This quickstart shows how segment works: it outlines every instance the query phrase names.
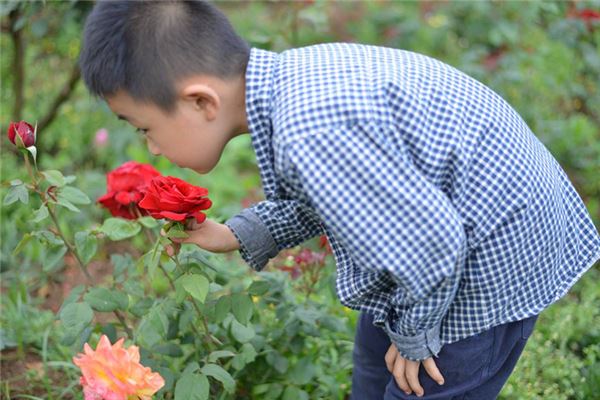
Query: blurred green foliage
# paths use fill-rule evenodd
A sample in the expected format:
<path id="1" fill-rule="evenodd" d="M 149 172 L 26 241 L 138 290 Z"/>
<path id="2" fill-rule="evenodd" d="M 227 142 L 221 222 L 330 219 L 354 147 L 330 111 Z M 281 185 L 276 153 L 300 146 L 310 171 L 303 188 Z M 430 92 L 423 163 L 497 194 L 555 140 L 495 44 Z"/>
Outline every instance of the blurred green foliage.
<path id="1" fill-rule="evenodd" d="M 557 2 L 547 1 L 427 2 L 369 1 L 217 2 L 251 45 L 278 51 L 321 42 L 346 41 L 374 44 L 416 51 L 443 60 L 495 89 L 518 111 L 567 172 L 600 227 L 600 23 L 576 17 L 578 9 L 600 9 L 599 1 Z M 114 117 L 104 103 L 89 96 L 80 81 L 53 121 L 39 134 L 40 169 L 52 168 L 77 176 L 78 187 L 95 199 L 105 191 L 105 172 L 130 159 L 154 164 L 164 175 L 173 175 L 210 189 L 215 204 L 207 216 L 222 221 L 242 209 L 244 200 L 260 201 L 260 181 L 249 136 L 238 137 L 229 144 L 218 167 L 208 176 L 199 176 L 171 165 L 166 159 L 151 157 L 132 129 Z M 518 366 L 501 394 L 502 399 L 600 399 L 600 270 L 596 267 L 586 274 L 569 294 L 542 314 Z M 12 27 L 19 30 L 25 47 L 22 118 L 32 122 L 41 119 L 50 109 L 54 98 L 64 87 L 79 53 L 82 23 L 91 3 L 79 1 L 0 3 L 3 32 L 0 36 L 0 126 L 5 127 L 14 114 L 15 76 L 10 14 L 19 6 L 20 17 Z M 59 336 L 44 302 L 40 294 L 49 284 L 64 282 L 63 263 L 47 268 L 40 263 L 48 250 L 34 242 L 17 258 L 11 253 L 24 233 L 36 228 L 26 209 L 12 205 L 2 208 L 0 268 L 2 275 L 1 347 L 37 352 L 55 368 L 65 371 L 58 383 L 33 385 L 42 397 L 78 397 L 74 371 L 68 365 L 70 350 L 55 343 L 49 347 L 43 342 Z M 289 343 L 276 336 L 277 330 L 283 329 L 275 311 L 265 311 L 258 325 L 274 334 L 270 343 L 280 358 L 257 357 L 255 369 L 235 378 L 244 386 L 253 386 L 254 398 L 265 398 L 262 392 L 274 389 L 263 385 L 290 385 L 314 398 L 343 398 L 349 391 L 351 368 L 347 365 L 353 334 L 356 316 L 336 303 L 332 290 L 335 281 L 328 279 L 312 300 L 323 302 L 334 321 L 346 321 L 346 326 L 331 329 L 331 335 L 317 344 L 312 336 L 301 355 L 290 353 Z M 1 163 L 3 183 L 26 176 L 22 163 L 3 138 Z M 82 214 L 61 213 L 61 228 L 72 233 L 90 220 L 100 223 L 106 212 L 98 208 L 87 207 Z M 303 298 L 289 287 L 280 291 L 280 314 L 302 311 Z M 320 379 L 317 384 L 293 377 L 281 360 L 298 363 Z M 238 271 L 238 279 L 249 271 L 240 259 L 215 256 L 215 260 Z M 101 127 L 109 131 L 108 141 L 100 146 L 94 136 Z M 265 273 L 284 289 L 280 272 L 272 267 Z M 99 261 L 108 261 L 111 249 L 103 249 Z M 11 382 L 5 382 L 0 390 L 4 394 L 11 393 Z M 282 396 L 299 396 L 292 388 Z M 39 382 L 40 377 L 27 375 L 31 382 Z M 0 193 L 4 199 L 7 189 L 3 185 Z M 335 268 L 327 265 L 329 277 Z M 276 376 L 266 377 L 270 368 Z M 335 360 L 342 366 L 336 373 Z M 331 347 L 327 355 L 320 349 Z"/>

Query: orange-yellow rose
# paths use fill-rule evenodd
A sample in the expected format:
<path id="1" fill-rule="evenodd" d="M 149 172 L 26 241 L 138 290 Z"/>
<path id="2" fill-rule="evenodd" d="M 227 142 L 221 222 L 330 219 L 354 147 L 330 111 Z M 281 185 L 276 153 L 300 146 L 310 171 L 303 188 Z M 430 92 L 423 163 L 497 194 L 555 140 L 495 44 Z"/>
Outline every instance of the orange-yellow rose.
<path id="1" fill-rule="evenodd" d="M 158 391 L 165 383 L 163 378 L 157 373 L 153 373 L 148 367 L 144 367 L 140 362 L 139 350 L 137 346 L 132 346 L 123 349 L 123 337 L 112 346 L 107 336 L 102 335 L 95 351 L 86 343 L 84 347 L 84 353 L 79 353 L 72 361 L 82 370 L 82 376 L 80 381 L 83 387 L 85 400 L 130 400 L 135 399 L 150 400 L 152 395 Z"/>

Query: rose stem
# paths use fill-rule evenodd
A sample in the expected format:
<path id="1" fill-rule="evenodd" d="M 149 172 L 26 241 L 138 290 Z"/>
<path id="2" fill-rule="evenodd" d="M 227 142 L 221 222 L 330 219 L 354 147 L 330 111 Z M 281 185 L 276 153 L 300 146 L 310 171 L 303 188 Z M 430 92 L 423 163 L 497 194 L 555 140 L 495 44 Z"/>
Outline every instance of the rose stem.
<path id="1" fill-rule="evenodd" d="M 209 340 L 210 343 L 217 344 L 223 344 L 217 339 L 212 337 L 208 329 L 207 323 L 205 317 L 201 312 L 193 298 L 191 298 L 191 302 L 198 315 L 202 320 L 204 326 L 206 330 L 206 336 Z M 167 278 L 171 287 L 173 291 L 176 291 L 176 288 L 172 279 L 170 275 L 159 262 L 158 266 Z M 150 242 L 156 241 L 153 234 L 148 229 L 144 229 L 146 236 Z M 138 218 L 142 217 L 140 210 L 136 207 L 132 207 Z M 169 256 L 176 264 L 182 272 L 182 269 L 176 257 Z M 200 332 L 196 328 L 192 323 L 192 328 L 197 335 L 201 336 Z"/>

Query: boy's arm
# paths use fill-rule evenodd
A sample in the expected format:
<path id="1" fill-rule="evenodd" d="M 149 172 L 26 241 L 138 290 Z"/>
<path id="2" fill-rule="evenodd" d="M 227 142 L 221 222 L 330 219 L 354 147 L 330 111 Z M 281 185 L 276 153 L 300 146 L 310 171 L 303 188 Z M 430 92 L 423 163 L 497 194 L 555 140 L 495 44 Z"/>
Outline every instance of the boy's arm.
<path id="1" fill-rule="evenodd" d="M 437 354 L 441 348 L 439 338 L 440 324 L 457 290 L 467 248 L 466 237 L 461 218 L 445 194 L 427 180 L 425 176 L 414 166 L 407 150 L 398 142 L 393 149 L 378 135 L 387 135 L 391 139 L 393 132 L 384 132 L 388 128 L 374 125 L 367 127 L 357 127 L 307 135 L 289 144 L 286 152 L 291 184 L 302 189 L 310 199 L 325 226 L 349 254 L 352 262 L 360 268 L 376 271 L 386 271 L 397 284 L 390 297 L 395 315 L 387 320 L 385 329 L 403 358 L 414 360 L 423 360 Z"/>
<path id="2" fill-rule="evenodd" d="M 276 256 L 281 250 L 293 247 L 324 232 L 320 221 L 316 214 L 295 200 L 278 200 L 276 201 L 263 201 L 255 204 L 229 219 L 225 223 L 232 231 L 240 243 L 240 256 L 256 271 L 262 270 L 270 259 Z"/>

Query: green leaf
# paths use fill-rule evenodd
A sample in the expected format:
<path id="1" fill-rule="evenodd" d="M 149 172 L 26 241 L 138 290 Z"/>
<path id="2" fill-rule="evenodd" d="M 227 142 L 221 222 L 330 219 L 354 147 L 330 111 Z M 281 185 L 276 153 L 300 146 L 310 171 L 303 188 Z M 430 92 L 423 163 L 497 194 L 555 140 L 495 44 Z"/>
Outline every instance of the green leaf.
<path id="1" fill-rule="evenodd" d="M 101 312 L 110 312 L 116 310 L 126 310 L 129 302 L 128 297 L 126 294 L 117 290 L 112 290 L 100 287 L 93 287 L 84 296 L 84 300 L 94 309 Z"/>
<path id="2" fill-rule="evenodd" d="M 59 264 L 59 263 L 63 258 L 67 251 L 67 247 L 61 244 L 61 245 L 47 249 L 44 257 L 42 261 L 43 271 L 48 272 L 54 270 Z"/>
<path id="3" fill-rule="evenodd" d="M 75 187 L 69 186 L 64 186 L 58 193 L 58 199 L 63 198 L 74 204 L 90 204 L 90 200 L 88 196 L 83 192 Z"/>
<path id="4" fill-rule="evenodd" d="M 75 243 L 77 251 L 83 262 L 86 266 L 89 263 L 96 253 L 97 249 L 97 240 L 96 236 L 87 232 L 84 231 L 75 233 Z"/>
<path id="5" fill-rule="evenodd" d="M 236 354 L 231 351 L 227 350 L 216 350 L 218 351 L 214 351 L 209 355 L 208 360 L 209 362 L 213 363 L 220 358 L 231 357 L 236 356 L 234 355 Z"/>
<path id="6" fill-rule="evenodd" d="M 29 233 L 25 233 L 24 235 L 13 251 L 12 254 L 14 256 L 18 254 L 25 246 L 31 239 L 34 236 Z"/>
<path id="7" fill-rule="evenodd" d="M 247 327 L 239 323 L 236 319 L 232 319 L 231 328 L 231 332 L 235 339 L 241 343 L 247 342 L 255 336 L 255 330 L 251 327 Z"/>
<path id="8" fill-rule="evenodd" d="M 207 278 L 201 275 L 195 274 L 188 274 L 178 278 L 183 280 L 182 286 L 190 295 L 198 300 L 203 303 L 204 302 L 209 290 L 209 282 Z"/>
<path id="9" fill-rule="evenodd" d="M 138 328 L 139 338 L 143 345 L 148 347 L 152 347 L 155 345 L 165 337 L 168 329 L 168 319 L 160 303 L 153 306 L 151 310 L 142 319 Z"/>
<path id="10" fill-rule="evenodd" d="M 137 235 L 141 230 L 141 226 L 134 221 L 130 221 L 122 219 L 116 218 L 107 218 L 104 222 L 100 230 L 108 236 L 111 240 L 116 241 L 125 239 Z"/>
<path id="11" fill-rule="evenodd" d="M 157 268 L 161 260 L 161 256 L 162 252 L 159 248 L 159 243 L 157 242 L 153 248 L 147 253 L 144 256 L 145 263 L 147 268 L 149 277 L 153 280 Z"/>
<path id="12" fill-rule="evenodd" d="M 23 204 L 27 204 L 29 200 L 29 194 L 27 188 L 22 184 L 20 185 L 16 185 L 10 187 L 8 192 L 4 199 L 3 204 L 5 206 L 15 203 L 17 200 L 22 202 Z"/>
<path id="13" fill-rule="evenodd" d="M 222 295 L 218 300 L 215 306 L 215 312 L 214 319 L 215 317 L 215 322 L 220 323 L 224 320 L 231 308 L 231 299 L 229 295 Z"/>
<path id="14" fill-rule="evenodd" d="M 222 383 L 225 390 L 230 393 L 233 393 L 235 389 L 235 381 L 227 371 L 218 365 L 214 364 L 207 364 L 201 368 L 201 372 L 208 376 L 210 376 L 214 378 Z"/>
<path id="15" fill-rule="evenodd" d="M 123 255 L 119 254 L 112 254 L 111 257 L 111 263 L 113 264 L 114 268 L 113 272 L 113 276 L 117 277 L 124 273 L 127 269 L 133 266 L 133 261 L 131 255 L 127 254 Z"/>
<path id="16" fill-rule="evenodd" d="M 89 305 L 81 302 L 71 303 L 63 307 L 60 313 L 60 319 L 67 332 L 77 335 L 93 320 L 93 312 Z"/>
<path id="17" fill-rule="evenodd" d="M 49 216 L 49 212 L 47 207 L 43 204 L 39 209 L 34 212 L 34 216 L 32 222 L 37 223 L 43 220 Z"/>
<path id="18" fill-rule="evenodd" d="M 73 288 L 69 294 L 65 299 L 58 312 L 59 316 L 60 315 L 63 309 L 68 305 L 73 303 L 77 301 L 80 295 L 84 292 L 86 286 L 82 285 L 78 285 Z"/>
<path id="19" fill-rule="evenodd" d="M 304 357 L 297 362 L 291 370 L 289 375 L 290 381 L 300 386 L 309 383 L 313 378 L 316 374 L 316 370 L 315 366 L 312 361 L 309 357 Z"/>
<path id="20" fill-rule="evenodd" d="M 58 196 L 57 199 L 56 204 L 68 209 L 71 211 L 76 212 L 80 212 L 80 209 L 78 208 L 68 200 L 62 197 Z"/>
<path id="21" fill-rule="evenodd" d="M 237 320 L 244 325 L 247 324 L 251 317 L 253 312 L 253 303 L 251 299 L 247 294 L 241 293 L 236 293 L 231 296 L 232 311 Z"/>
<path id="22" fill-rule="evenodd" d="M 42 171 L 42 173 L 50 185 L 60 187 L 64 186 L 66 183 L 65 179 L 61 172 L 57 170 L 48 170 L 46 171 Z"/>
<path id="23" fill-rule="evenodd" d="M 130 313 L 137 317 L 141 317 L 148 313 L 148 312 L 152 307 L 154 304 L 154 300 L 151 298 L 142 298 L 133 305 L 129 310 Z"/>
<path id="24" fill-rule="evenodd" d="M 254 361 L 257 355 L 257 354 L 256 350 L 252 344 L 248 343 L 244 343 L 242 347 L 242 356 L 243 356 L 246 363 L 249 363 Z"/>
<path id="25" fill-rule="evenodd" d="M 185 374 L 176 382 L 174 397 L 178 400 L 207 400 L 209 396 L 210 383 L 205 375 L 195 374 Z"/>
<path id="26" fill-rule="evenodd" d="M 283 400 L 308 400 L 308 394 L 304 391 L 294 386 L 287 386 L 283 394 L 282 399 Z"/>
<path id="27" fill-rule="evenodd" d="M 152 348 L 152 352 L 155 353 L 165 355 L 172 357 L 182 357 L 184 354 L 180 346 L 177 345 L 173 343 L 167 343 L 159 345 L 158 345 Z"/>
<path id="28" fill-rule="evenodd" d="M 265 294 L 268 290 L 270 285 L 267 281 L 259 281 L 257 280 L 252 283 L 248 289 L 249 294 L 253 295 L 258 296 Z"/>
<path id="29" fill-rule="evenodd" d="M 172 229 L 167 233 L 167 237 L 170 238 L 187 238 L 189 235 L 185 232 L 181 230 L 178 230 Z"/>
<path id="30" fill-rule="evenodd" d="M 144 217 L 138 218 L 137 221 L 145 227 L 151 229 L 156 227 L 157 225 L 158 227 L 158 221 L 152 217 L 146 216 Z"/>
<path id="31" fill-rule="evenodd" d="M 272 351 L 267 354 L 266 359 L 267 363 L 275 368 L 279 373 L 284 374 L 288 369 L 288 360 L 284 357 L 277 351 Z"/>

